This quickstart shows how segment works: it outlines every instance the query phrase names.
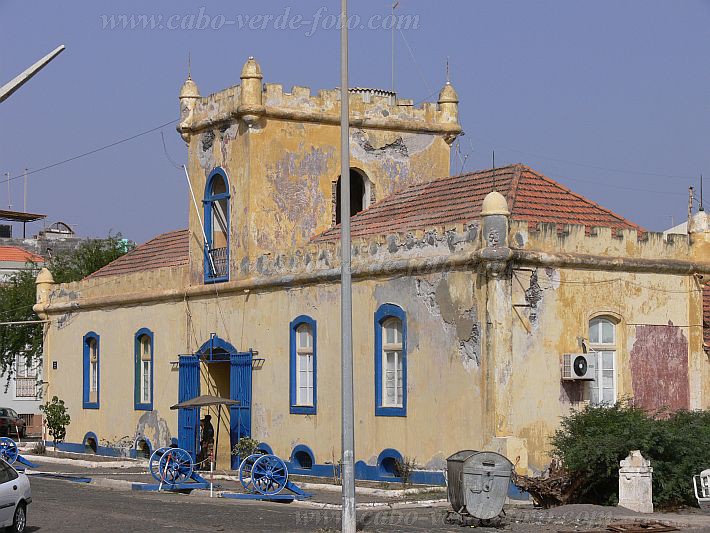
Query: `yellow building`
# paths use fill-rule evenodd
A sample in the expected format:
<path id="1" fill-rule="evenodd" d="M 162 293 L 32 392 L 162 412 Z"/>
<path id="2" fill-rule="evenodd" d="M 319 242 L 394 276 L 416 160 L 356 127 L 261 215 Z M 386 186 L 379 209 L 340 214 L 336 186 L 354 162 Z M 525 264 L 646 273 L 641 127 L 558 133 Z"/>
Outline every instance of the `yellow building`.
<path id="1" fill-rule="evenodd" d="M 418 107 L 388 91 L 357 89 L 350 90 L 356 443 L 356 473 L 360 478 L 391 479 L 399 457 L 417 458 L 416 480 L 438 481 L 447 456 L 461 449 L 488 449 L 506 454 L 522 471 L 542 469 L 548 460 L 548 439 L 564 414 L 588 402 L 605 403 L 632 396 L 640 406 L 699 409 L 710 406 L 710 366 L 703 342 L 703 290 L 710 274 L 710 234 L 706 213 L 698 213 L 685 236 L 653 234 L 522 165 L 449 177 L 450 145 L 459 133 L 457 93 L 447 82 L 436 103 Z M 247 435 L 289 461 L 290 470 L 332 476 L 340 456 L 339 189 L 339 91 L 325 90 L 313 96 L 308 88 L 264 84 L 258 63 L 250 57 L 241 73 L 241 84 L 204 98 L 191 78 L 180 90 L 180 132 L 188 147 L 189 229 L 161 235 L 80 282 L 56 286 L 47 270 L 39 275 L 37 313 L 49 319 L 45 335 L 46 396 L 63 398 L 72 417 L 64 447 L 116 453 L 111 444 L 127 441 L 139 449 L 167 445 L 173 438 L 193 453 L 199 411 L 170 411 L 173 404 L 206 392 L 242 402 L 221 415 L 217 462 L 226 467 L 231 446 Z"/>

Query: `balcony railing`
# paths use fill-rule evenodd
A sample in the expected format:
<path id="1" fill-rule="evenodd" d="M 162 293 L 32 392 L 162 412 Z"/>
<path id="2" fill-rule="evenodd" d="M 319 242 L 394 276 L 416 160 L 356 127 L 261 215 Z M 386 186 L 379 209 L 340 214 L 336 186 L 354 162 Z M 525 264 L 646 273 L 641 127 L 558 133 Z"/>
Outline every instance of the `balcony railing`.
<path id="1" fill-rule="evenodd" d="M 213 279 L 220 278 L 226 278 L 228 275 L 228 250 L 225 246 L 224 248 L 217 248 L 209 250 L 209 254 L 211 259 L 208 263 L 207 267 L 209 274 L 209 278 Z"/>

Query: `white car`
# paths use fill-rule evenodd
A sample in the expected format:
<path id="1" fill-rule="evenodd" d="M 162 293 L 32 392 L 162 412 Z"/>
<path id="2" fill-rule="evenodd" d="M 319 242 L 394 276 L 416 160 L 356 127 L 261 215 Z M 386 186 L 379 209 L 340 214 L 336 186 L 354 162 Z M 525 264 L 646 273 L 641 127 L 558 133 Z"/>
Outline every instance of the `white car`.
<path id="1" fill-rule="evenodd" d="M 0 527 L 5 527 L 9 531 L 20 533 L 24 533 L 27 523 L 27 506 L 32 500 L 30 483 L 27 475 L 16 470 L 5 461 L 0 458 Z"/>

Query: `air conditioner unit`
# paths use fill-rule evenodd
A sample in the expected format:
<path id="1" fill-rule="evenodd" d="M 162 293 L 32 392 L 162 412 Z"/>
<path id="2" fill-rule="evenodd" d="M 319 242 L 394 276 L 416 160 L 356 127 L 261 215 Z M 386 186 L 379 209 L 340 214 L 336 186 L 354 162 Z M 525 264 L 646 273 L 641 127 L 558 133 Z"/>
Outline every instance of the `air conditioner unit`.
<path id="1" fill-rule="evenodd" d="M 594 381 L 596 374 L 596 353 L 588 354 L 580 353 L 578 354 L 564 354 L 562 366 L 562 381 Z"/>

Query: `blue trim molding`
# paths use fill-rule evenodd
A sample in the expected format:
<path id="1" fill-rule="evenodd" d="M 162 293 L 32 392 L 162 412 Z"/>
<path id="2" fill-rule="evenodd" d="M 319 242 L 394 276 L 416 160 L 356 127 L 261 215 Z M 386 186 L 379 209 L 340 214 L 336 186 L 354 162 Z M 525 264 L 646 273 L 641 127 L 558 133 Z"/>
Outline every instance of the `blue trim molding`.
<path id="1" fill-rule="evenodd" d="M 380 453 L 377 459 L 377 467 L 381 477 L 397 477 L 397 462 L 403 461 L 403 456 L 398 450 L 391 448 L 387 448 Z"/>
<path id="2" fill-rule="evenodd" d="M 264 442 L 262 442 L 258 444 L 257 449 L 258 450 L 266 454 L 273 454 L 273 451 L 270 445 Z"/>
<path id="3" fill-rule="evenodd" d="M 85 450 L 90 445 L 88 443 L 89 439 L 93 439 L 94 443 L 96 447 L 96 453 L 98 453 L 99 444 L 99 440 L 97 436 L 94 432 L 89 431 L 85 435 L 82 441 L 82 446 Z"/>
<path id="4" fill-rule="evenodd" d="M 307 445 L 300 444 L 295 446 L 291 453 L 290 460 L 292 464 L 296 465 L 298 469 L 305 470 L 311 470 L 316 464 L 314 453 Z M 307 458 L 303 456 L 307 456 Z"/>
<path id="5" fill-rule="evenodd" d="M 209 175 L 206 181 L 203 203 L 204 220 L 205 230 L 207 241 L 204 246 L 204 277 L 205 283 L 215 283 L 229 281 L 229 268 L 230 232 L 230 186 L 227 174 L 224 169 L 220 167 L 216 167 Z M 212 272 L 208 255 L 209 251 L 212 247 L 212 211 L 214 202 L 224 199 L 227 199 L 227 209 L 225 214 L 227 225 L 226 261 L 227 269 L 226 276 L 214 276 Z M 211 192 L 214 180 L 217 175 L 224 181 L 226 188 L 226 193 L 214 195 Z"/>
<path id="6" fill-rule="evenodd" d="M 194 355 L 201 359 L 209 362 L 216 361 L 230 361 L 229 355 L 239 353 L 237 349 L 230 343 L 215 334 L 212 334 L 209 340 L 204 343 L 195 353 Z M 214 352 L 218 350 L 224 352 L 225 356 L 223 359 L 215 356 Z"/>
<path id="7" fill-rule="evenodd" d="M 290 324 L 290 342 L 289 346 L 290 376 L 289 382 L 290 398 L 290 413 L 295 414 L 316 415 L 317 409 L 317 322 L 307 315 L 300 315 L 293 320 Z M 296 378 L 297 374 L 296 331 L 298 327 L 303 324 L 311 325 L 313 341 L 313 406 L 307 406 L 297 405 L 297 392 Z"/>
<path id="8" fill-rule="evenodd" d="M 380 306 L 375 313 L 374 318 L 375 342 L 375 416 L 388 416 L 405 417 L 407 413 L 407 324 L 405 311 L 400 307 L 396 305 L 387 303 Z M 392 317 L 400 318 L 402 325 L 402 407 L 389 407 L 383 406 L 383 392 L 382 387 L 383 375 L 382 346 L 383 342 L 382 335 L 384 321 Z"/>
<path id="9" fill-rule="evenodd" d="M 100 347 L 100 336 L 92 331 L 84 335 L 83 340 L 83 396 L 82 407 L 85 409 L 99 409 L 100 403 L 100 368 L 101 364 Z M 89 342 L 92 338 L 96 341 L 97 363 L 97 381 L 96 400 L 92 402 L 90 398 L 90 353 Z"/>
<path id="10" fill-rule="evenodd" d="M 152 331 L 146 328 L 142 328 L 136 332 L 134 339 L 134 410 L 138 410 L 153 411 L 154 384 L 154 335 Z M 142 384 L 141 373 L 142 362 L 141 357 L 141 345 L 140 341 L 143 336 L 147 336 L 150 340 L 150 401 L 147 403 L 140 402 L 142 398 L 141 389 Z"/>

